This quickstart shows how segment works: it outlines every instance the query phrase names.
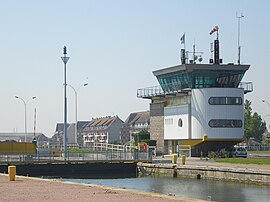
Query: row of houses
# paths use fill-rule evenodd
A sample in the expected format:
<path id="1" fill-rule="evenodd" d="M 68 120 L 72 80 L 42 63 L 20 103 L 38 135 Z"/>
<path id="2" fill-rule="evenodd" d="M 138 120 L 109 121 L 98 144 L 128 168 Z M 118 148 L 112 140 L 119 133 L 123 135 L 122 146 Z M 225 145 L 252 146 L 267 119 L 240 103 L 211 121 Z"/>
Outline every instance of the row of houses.
<path id="1" fill-rule="evenodd" d="M 110 116 L 95 118 L 89 121 L 78 121 L 77 126 L 77 143 L 82 146 L 86 146 L 95 143 L 123 144 L 124 144 L 132 140 L 132 134 L 139 132 L 143 130 L 149 130 L 150 120 L 150 114 L 148 110 L 144 112 L 139 112 L 131 113 L 125 121 L 121 120 L 118 116 Z M 63 123 L 57 123 L 55 133 L 51 139 L 50 143 L 59 144 L 63 144 L 63 139 L 64 127 Z M 72 123 L 67 125 L 67 143 L 70 144 L 75 143 L 75 132 L 76 124 Z"/>

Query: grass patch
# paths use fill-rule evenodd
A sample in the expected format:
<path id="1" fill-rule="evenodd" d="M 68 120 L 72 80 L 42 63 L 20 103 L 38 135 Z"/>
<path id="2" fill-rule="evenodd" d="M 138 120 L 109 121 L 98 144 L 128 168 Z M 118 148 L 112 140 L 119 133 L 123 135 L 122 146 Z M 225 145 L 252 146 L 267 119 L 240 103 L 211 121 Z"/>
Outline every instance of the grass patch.
<path id="1" fill-rule="evenodd" d="M 268 150 L 266 151 L 248 151 L 248 154 L 262 154 L 260 153 L 265 154 L 270 154 L 270 151 Z"/>
<path id="2" fill-rule="evenodd" d="M 220 158 L 222 159 L 217 159 L 214 161 L 224 163 L 243 164 L 265 164 L 270 165 L 270 158 Z"/>

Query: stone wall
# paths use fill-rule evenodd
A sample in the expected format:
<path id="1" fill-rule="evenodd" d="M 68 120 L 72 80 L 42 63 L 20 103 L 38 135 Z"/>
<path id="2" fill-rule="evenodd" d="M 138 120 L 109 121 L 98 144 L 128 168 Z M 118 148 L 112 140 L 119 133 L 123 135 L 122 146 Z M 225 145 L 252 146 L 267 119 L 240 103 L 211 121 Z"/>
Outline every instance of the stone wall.
<path id="1" fill-rule="evenodd" d="M 176 177 L 174 176 L 181 177 L 203 179 L 221 180 L 226 181 L 233 181 L 247 183 L 254 183 L 259 184 L 270 185 L 270 172 L 264 172 L 252 170 L 237 168 L 233 169 L 225 168 L 200 167 L 188 166 L 187 165 L 181 166 L 173 164 L 150 164 L 142 163 L 141 165 L 146 172 L 152 175 L 158 175 Z M 175 175 L 175 171 L 177 172 Z"/>
<path id="2" fill-rule="evenodd" d="M 151 103 L 150 106 L 150 139 L 156 140 L 157 142 L 157 152 L 163 154 L 164 150 L 164 103 Z"/>

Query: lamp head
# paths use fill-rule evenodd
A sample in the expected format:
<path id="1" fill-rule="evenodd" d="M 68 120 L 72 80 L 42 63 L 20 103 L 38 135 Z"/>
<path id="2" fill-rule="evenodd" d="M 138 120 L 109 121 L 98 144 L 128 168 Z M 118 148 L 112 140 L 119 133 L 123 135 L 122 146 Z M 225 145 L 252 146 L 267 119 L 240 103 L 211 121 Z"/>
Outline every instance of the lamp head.
<path id="1" fill-rule="evenodd" d="M 67 53 L 67 49 L 65 45 L 63 49 L 63 54 L 66 55 Z"/>
<path id="2" fill-rule="evenodd" d="M 15 96 L 15 98 L 20 98 L 17 96 Z"/>
<path id="3" fill-rule="evenodd" d="M 85 83 L 84 85 L 83 83 L 83 86 L 87 86 L 88 84 L 89 83 Z"/>

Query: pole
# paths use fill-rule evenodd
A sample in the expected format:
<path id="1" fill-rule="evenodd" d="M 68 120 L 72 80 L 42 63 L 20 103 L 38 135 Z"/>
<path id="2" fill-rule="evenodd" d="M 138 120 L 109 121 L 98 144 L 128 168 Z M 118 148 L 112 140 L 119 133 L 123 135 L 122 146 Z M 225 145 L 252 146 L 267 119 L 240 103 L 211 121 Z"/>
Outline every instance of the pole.
<path id="1" fill-rule="evenodd" d="M 70 58 L 66 56 L 67 54 L 67 50 L 66 46 L 64 46 L 63 51 L 64 57 L 61 57 L 62 60 L 64 64 L 64 133 L 63 137 L 64 151 L 64 160 L 68 159 L 67 158 L 67 104 L 66 87 L 67 86 L 66 79 L 66 65 L 69 59 Z"/>
<path id="2" fill-rule="evenodd" d="M 77 145 L 78 141 L 78 124 L 77 126 L 78 120 L 78 92 L 80 88 L 84 86 L 84 87 L 88 85 L 88 83 L 85 83 L 83 84 L 77 88 L 77 91 L 72 85 L 68 84 L 66 85 L 70 87 L 71 87 L 74 92 L 75 96 L 75 142 Z"/>
<path id="3" fill-rule="evenodd" d="M 238 19 L 238 63 L 240 66 L 240 56 L 241 52 L 240 39 L 240 22 L 241 18 L 245 17 L 243 15 L 242 13 L 239 17 L 236 12 L 236 16 Z"/>
<path id="4" fill-rule="evenodd" d="M 24 112 L 25 116 L 24 120 L 25 118 L 25 143 L 26 141 L 27 127 L 27 117 L 26 106 L 26 102 L 24 102 L 25 114 Z"/>
<path id="5" fill-rule="evenodd" d="M 67 103 L 66 88 L 66 62 L 64 65 L 64 157 L 66 161 L 67 153 Z"/>
<path id="6" fill-rule="evenodd" d="M 35 107 L 34 114 L 34 137 L 35 139 L 36 129 L 36 109 Z"/>
<path id="7" fill-rule="evenodd" d="M 23 102 L 24 106 L 24 123 L 25 127 L 24 125 L 25 133 L 25 140 L 24 140 L 26 143 L 27 139 L 26 137 L 27 133 L 27 104 L 31 98 L 26 101 L 22 98 L 18 96 L 15 96 L 16 99 L 19 99 Z M 34 99 L 37 97 L 33 96 L 32 99 Z"/>
<path id="8" fill-rule="evenodd" d="M 77 91 L 75 91 L 75 142 L 77 145 L 78 141 L 78 130 L 77 126 L 78 120 L 77 107 L 78 109 L 77 100 Z"/>

